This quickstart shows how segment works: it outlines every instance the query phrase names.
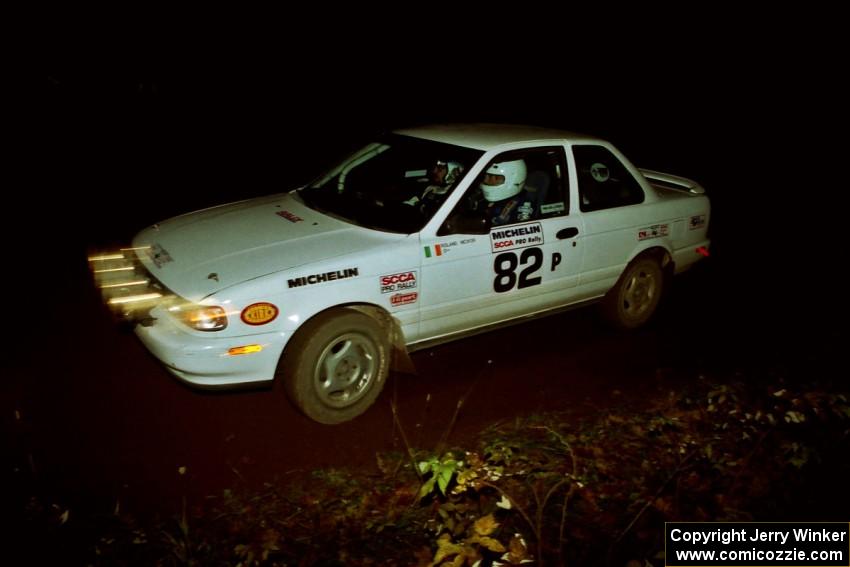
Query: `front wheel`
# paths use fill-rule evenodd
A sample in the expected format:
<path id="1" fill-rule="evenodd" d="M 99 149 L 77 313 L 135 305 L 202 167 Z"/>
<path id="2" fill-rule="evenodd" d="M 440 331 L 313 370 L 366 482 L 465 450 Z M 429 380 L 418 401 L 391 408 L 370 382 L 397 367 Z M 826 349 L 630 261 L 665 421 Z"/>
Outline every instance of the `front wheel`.
<path id="1" fill-rule="evenodd" d="M 603 310 L 607 318 L 616 326 L 623 329 L 633 329 L 641 326 L 648 322 L 655 312 L 659 303 L 664 286 L 664 275 L 660 265 L 656 259 L 645 255 L 636 259 L 628 266 L 615 285 L 608 293 L 603 300 Z"/>
<path id="2" fill-rule="evenodd" d="M 307 322 L 297 333 L 288 347 L 279 366 L 279 371 L 289 397 L 304 414 L 320 423 L 335 424 L 350 420 L 366 411 L 379 395 L 387 378 L 389 363 L 387 334 L 375 319 L 359 311 L 351 309 L 340 309 L 321 314 Z"/>

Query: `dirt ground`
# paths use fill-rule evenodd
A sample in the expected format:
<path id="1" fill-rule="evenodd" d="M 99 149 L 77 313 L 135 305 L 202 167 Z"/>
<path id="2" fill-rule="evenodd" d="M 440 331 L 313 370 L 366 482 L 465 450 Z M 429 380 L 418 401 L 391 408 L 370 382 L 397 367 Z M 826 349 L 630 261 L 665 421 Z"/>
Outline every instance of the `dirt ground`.
<path id="1" fill-rule="evenodd" d="M 253 486 L 324 467 L 375 468 L 375 452 L 401 449 L 389 402 L 395 398 L 406 433 L 414 447 L 430 448 L 444 435 L 460 398 L 465 400 L 449 441 L 471 436 L 494 422 L 539 411 L 583 407 L 594 411 L 623 399 L 637 399 L 646 385 L 675 384 L 707 372 L 754 368 L 767 373 L 783 365 L 816 363 L 824 349 L 838 348 L 839 332 L 799 313 L 771 323 L 771 301 L 753 302 L 746 293 L 731 297 L 722 287 L 729 274 L 711 263 L 678 278 L 657 320 L 647 328 L 628 334 L 607 329 L 594 308 L 585 308 L 491 332 L 412 354 L 418 375 L 394 374 L 377 403 L 364 415 L 340 426 L 317 425 L 296 411 L 278 388 L 212 393 L 191 389 L 174 380 L 133 335 L 116 328 L 80 269 L 76 290 L 54 313 L 48 338 L 52 347 L 48 353 L 33 343 L 13 358 L 2 393 L 2 416 L 7 458 L 3 472 L 13 481 L 30 477 L 41 496 L 71 509 L 110 512 L 117 506 L 141 516 L 176 514 L 184 494 L 191 503 L 236 484 Z"/>

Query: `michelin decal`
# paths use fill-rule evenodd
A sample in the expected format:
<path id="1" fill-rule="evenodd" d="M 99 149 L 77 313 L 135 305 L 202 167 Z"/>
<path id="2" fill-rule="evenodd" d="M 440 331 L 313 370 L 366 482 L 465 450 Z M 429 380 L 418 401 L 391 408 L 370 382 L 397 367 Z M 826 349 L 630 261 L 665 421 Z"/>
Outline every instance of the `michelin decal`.
<path id="1" fill-rule="evenodd" d="M 359 268 L 355 267 L 342 270 L 339 270 L 290 279 L 288 279 L 288 287 L 292 288 L 321 283 L 342 279 L 357 277 L 359 274 Z"/>
<path id="2" fill-rule="evenodd" d="M 542 226 L 540 222 L 535 222 L 522 225 L 517 225 L 506 228 L 501 227 L 491 230 L 490 235 L 492 252 L 498 252 L 537 245 L 542 245 L 544 241 Z"/>

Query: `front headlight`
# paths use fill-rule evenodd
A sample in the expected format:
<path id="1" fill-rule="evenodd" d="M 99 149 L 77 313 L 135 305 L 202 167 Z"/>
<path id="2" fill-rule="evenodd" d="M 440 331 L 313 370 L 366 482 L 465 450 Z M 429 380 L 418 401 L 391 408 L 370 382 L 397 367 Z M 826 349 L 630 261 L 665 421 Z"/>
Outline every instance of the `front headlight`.
<path id="1" fill-rule="evenodd" d="M 218 331 L 227 328 L 227 317 L 226 312 L 222 307 L 216 306 L 206 306 L 190 304 L 184 304 L 170 307 L 169 311 L 191 328 L 202 331 Z"/>

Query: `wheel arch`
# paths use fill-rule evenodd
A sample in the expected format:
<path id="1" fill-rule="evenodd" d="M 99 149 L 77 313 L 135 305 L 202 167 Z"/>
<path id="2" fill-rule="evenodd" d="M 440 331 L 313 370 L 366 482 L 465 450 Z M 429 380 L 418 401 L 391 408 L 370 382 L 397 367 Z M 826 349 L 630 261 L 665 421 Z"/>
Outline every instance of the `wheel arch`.
<path id="1" fill-rule="evenodd" d="M 632 263 L 641 258 L 647 257 L 655 259 L 661 267 L 665 279 L 665 283 L 669 282 L 675 272 L 675 265 L 671 251 L 666 246 L 658 244 L 641 249 L 635 251 L 626 264 L 623 271 L 624 272 Z"/>
<path id="2" fill-rule="evenodd" d="M 390 369 L 406 371 L 409 367 L 404 363 L 409 362 L 410 367 L 412 367 L 400 323 L 391 313 L 377 304 L 365 302 L 350 302 L 330 306 L 318 311 L 302 322 L 287 342 L 278 359 L 278 365 L 284 360 L 294 343 L 294 339 L 320 317 L 325 317 L 339 310 L 348 309 L 360 312 L 376 320 L 387 332 L 387 339 L 392 351 L 392 355 L 390 359 Z"/>
<path id="3" fill-rule="evenodd" d="M 602 313 L 614 327 L 624 330 L 630 330 L 646 324 L 653 316 L 668 284 L 669 280 L 673 273 L 673 263 L 671 255 L 663 246 L 654 246 L 643 249 L 632 257 L 626 265 L 613 287 L 607 292 L 600 304 Z M 657 267 L 659 280 L 656 285 L 650 284 L 645 290 L 643 286 L 631 288 L 638 291 L 637 295 L 627 292 L 623 282 L 630 281 L 632 271 L 640 262 L 647 262 Z M 646 290 L 654 290 L 648 296 Z"/>

